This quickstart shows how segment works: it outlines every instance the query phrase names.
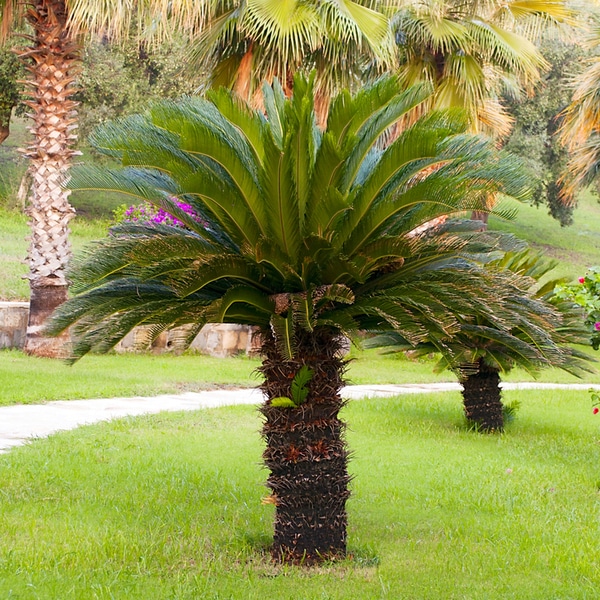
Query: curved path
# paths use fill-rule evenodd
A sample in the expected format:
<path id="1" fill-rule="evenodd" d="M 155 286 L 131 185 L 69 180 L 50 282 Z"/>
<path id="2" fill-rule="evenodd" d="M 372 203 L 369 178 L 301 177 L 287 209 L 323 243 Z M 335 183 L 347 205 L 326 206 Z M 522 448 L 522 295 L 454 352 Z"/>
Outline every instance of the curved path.
<path id="1" fill-rule="evenodd" d="M 263 399 L 260 390 L 256 389 L 217 390 L 151 397 L 114 398 L 106 399 L 58 401 L 41 404 L 0 407 L 0 453 L 12 447 L 24 444 L 30 439 L 47 436 L 57 431 L 75 428 L 79 426 L 131 415 L 137 415 L 170 411 L 193 410 L 239 404 L 257 404 Z M 342 394 L 345 398 L 359 399 L 357 398 L 392 396 L 407 394 L 452 391 L 460 391 L 460 385 L 456 383 L 445 383 L 390 385 L 365 385 L 349 386 L 343 389 Z M 576 384 L 503 383 L 503 389 L 563 389 L 586 390 L 591 388 L 600 389 L 600 385 Z"/>

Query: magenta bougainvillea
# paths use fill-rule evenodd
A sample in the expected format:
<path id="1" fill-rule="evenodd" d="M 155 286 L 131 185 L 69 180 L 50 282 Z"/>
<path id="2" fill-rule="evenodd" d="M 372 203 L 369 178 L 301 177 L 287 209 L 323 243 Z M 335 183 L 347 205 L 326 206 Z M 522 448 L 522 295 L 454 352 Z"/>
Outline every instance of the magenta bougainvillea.
<path id="1" fill-rule="evenodd" d="M 123 205 L 117 208 L 114 213 L 116 223 L 129 223 L 134 222 L 146 224 L 161 224 L 185 228 L 185 224 L 181 220 L 164 210 L 146 202 L 138 205 L 127 206 Z M 198 223 L 204 223 L 204 220 L 198 216 L 191 205 L 185 202 L 174 199 L 179 209 L 189 215 Z"/>

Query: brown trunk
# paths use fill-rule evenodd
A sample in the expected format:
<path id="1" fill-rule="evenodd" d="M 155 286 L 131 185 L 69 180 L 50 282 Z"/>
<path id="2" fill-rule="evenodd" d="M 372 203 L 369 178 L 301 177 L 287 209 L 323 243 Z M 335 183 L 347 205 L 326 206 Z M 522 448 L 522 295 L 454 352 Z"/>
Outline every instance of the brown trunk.
<path id="1" fill-rule="evenodd" d="M 488 367 L 480 358 L 478 372 L 466 376 L 462 379 L 464 408 L 466 418 L 471 423 L 476 426 L 479 431 L 486 432 L 501 432 L 504 426 L 503 405 L 501 399 L 500 378 L 498 370 Z"/>
<path id="2" fill-rule="evenodd" d="M 19 54 L 30 73 L 30 99 L 27 104 L 32 110 L 30 116 L 34 122 L 31 128 L 33 141 L 23 154 L 30 159 L 31 195 L 27 212 L 30 219 L 31 234 L 28 259 L 30 268 L 31 314 L 26 343 L 27 352 L 45 356 L 62 355 L 61 340 L 44 340 L 40 330 L 43 321 L 67 296 L 67 282 L 65 270 L 70 257 L 69 232 L 68 223 L 75 213 L 68 201 L 69 192 L 62 188 L 72 156 L 76 153 L 72 148 L 76 138 L 72 131 L 76 128 L 76 103 L 70 99 L 75 91 L 72 86 L 74 62 L 77 58 L 77 46 L 67 26 L 67 8 L 64 0 L 32 0 L 27 11 L 27 19 L 34 32 L 31 47 Z"/>
<path id="3" fill-rule="evenodd" d="M 265 418 L 263 433 L 267 446 L 263 456 L 270 473 L 267 484 L 273 494 L 266 501 L 276 506 L 272 555 L 275 560 L 295 564 L 313 564 L 345 555 L 347 516 L 345 506 L 349 496 L 347 467 L 348 453 L 343 438 L 344 424 L 337 415 L 344 403 L 340 396 L 340 390 L 343 384 L 344 361 L 339 357 L 340 341 L 334 333 L 324 329 L 310 333 L 304 331 L 296 336 L 297 347 L 295 359 L 287 360 L 282 358 L 271 335 L 266 332 L 263 347 L 264 360 L 261 370 L 266 379 L 262 387 L 267 399 L 261 410 Z M 306 401 L 297 408 L 279 408 L 271 406 L 270 400 L 279 396 L 290 397 L 290 385 L 294 376 L 305 363 L 314 371 Z"/>
<path id="4" fill-rule="evenodd" d="M 253 47 L 252 43 L 240 62 L 234 87 L 234 91 L 243 99 L 249 103 L 251 99 L 252 79 L 253 51 Z"/>
<path id="5" fill-rule="evenodd" d="M 0 144 L 1 144 L 9 137 L 10 131 L 8 122 L 4 125 L 0 119 Z"/>
<path id="6" fill-rule="evenodd" d="M 473 211 L 471 216 L 471 220 L 476 221 L 481 221 L 481 231 L 487 231 L 488 225 L 489 213 L 480 211 Z"/>
<path id="7" fill-rule="evenodd" d="M 26 353 L 41 357 L 58 358 L 64 358 L 68 356 L 69 342 L 69 334 L 65 333 L 58 337 L 52 338 L 45 337 L 43 331 L 44 324 L 56 308 L 66 301 L 68 296 L 68 286 L 55 286 L 51 281 L 49 286 L 31 286 L 31 296 L 26 340 L 24 349 Z"/>

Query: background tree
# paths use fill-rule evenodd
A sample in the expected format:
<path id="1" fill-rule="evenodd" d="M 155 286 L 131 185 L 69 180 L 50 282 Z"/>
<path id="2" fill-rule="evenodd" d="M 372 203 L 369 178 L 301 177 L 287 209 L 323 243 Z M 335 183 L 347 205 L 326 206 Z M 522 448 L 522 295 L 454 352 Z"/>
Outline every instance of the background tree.
<path id="1" fill-rule="evenodd" d="M 378 74 L 394 65 L 393 42 L 387 18 L 372 7 L 378 3 L 362 0 L 316 1 L 284 0 L 217 0 L 206 3 L 208 27 L 196 41 L 195 62 L 210 72 L 209 85 L 213 87 L 228 86 L 255 106 L 262 106 L 261 90 L 264 82 L 271 83 L 276 76 L 289 96 L 294 74 L 301 69 L 306 73 L 316 68 L 317 110 L 321 124 L 324 124 L 331 93 L 342 88 L 355 89 L 360 84 L 365 67 L 370 63 Z"/>
<path id="2" fill-rule="evenodd" d="M 18 81 L 24 77 L 19 61 L 16 56 L 9 50 L 1 47 L 0 52 L 0 144 L 8 137 L 10 130 L 10 122 L 13 109 L 18 106 L 22 99 L 22 86 Z"/>
<path id="3" fill-rule="evenodd" d="M 508 90 L 523 90 L 538 81 L 540 72 L 548 66 L 532 39 L 544 23 L 565 19 L 569 13 L 564 3 L 527 0 L 471 2 L 460 2 L 453 0 L 427 0 L 423 2 L 390 2 L 398 10 L 391 20 L 400 57 L 399 75 L 406 85 L 426 80 L 434 86 L 434 92 L 427 108 L 446 108 L 458 106 L 468 111 L 472 130 L 485 132 L 497 138 L 505 137 L 511 130 L 512 119 L 503 103 L 503 94 Z"/>
<path id="4" fill-rule="evenodd" d="M 600 156 L 600 102 L 599 98 L 600 82 L 600 58 L 597 51 L 600 46 L 600 24 L 596 16 L 590 29 L 584 39 L 585 43 L 584 47 L 591 56 L 586 62 L 585 68 L 575 79 L 573 83 L 574 90 L 571 102 L 563 113 L 563 120 L 559 137 L 569 153 L 569 158 L 562 179 L 562 193 L 566 203 L 575 204 L 575 191 L 593 182 L 596 178 Z"/>
<path id="5" fill-rule="evenodd" d="M 149 102 L 162 98 L 174 98 L 184 94 L 192 94 L 206 78 L 205 73 L 185 73 L 183 67 L 189 54 L 189 47 L 185 41 L 175 36 L 158 46 L 143 43 L 136 40 L 133 38 L 120 44 L 92 40 L 83 47 L 81 71 L 77 77 L 77 92 L 73 98 L 79 102 L 78 115 L 80 142 L 84 142 L 96 126 L 106 121 L 138 111 Z"/>
<path id="6" fill-rule="evenodd" d="M 545 23 L 564 19 L 569 13 L 563 2 L 540 2 L 536 0 L 461 2 L 454 0 L 427 0 L 423 2 L 389 2 L 390 7 L 396 10 L 392 20 L 399 56 L 399 76 L 406 86 L 427 80 L 433 87 L 435 92 L 421 110 L 439 108 L 462 107 L 469 115 L 471 131 L 484 132 L 498 139 L 506 137 L 512 128 L 512 119 L 502 102 L 502 95 L 509 89 L 514 91 L 527 88 L 537 81 L 546 64 L 532 39 Z M 481 211 L 472 215 L 487 227 L 488 212 Z M 495 202 L 495 197 L 489 197 L 487 203 L 491 208 Z"/>
<path id="7" fill-rule="evenodd" d="M 347 453 L 340 416 L 344 363 L 340 356 L 341 336 L 359 330 L 394 328 L 414 345 L 432 335 L 446 336 L 458 326 L 456 315 L 476 310 L 493 314 L 504 294 L 468 256 L 469 241 L 452 234 L 440 236 L 416 234 L 423 224 L 440 215 L 476 208 L 484 192 L 523 193 L 523 182 L 512 158 L 498 153 L 490 141 L 465 135 L 466 121 L 456 114 L 434 113 L 403 132 L 384 152 L 376 147 L 381 134 L 428 96 L 422 88 L 406 90 L 394 79 L 384 79 L 352 98 L 346 91 L 334 99 L 324 133 L 316 125 L 312 83 L 296 77 L 291 100 L 277 84 L 264 88 L 266 116 L 252 111 L 234 95 L 210 92 L 208 100 L 192 98 L 158 104 L 147 113 L 105 127 L 93 137 L 97 148 L 128 165 L 123 171 L 76 171 L 72 186 L 120 191 L 153 202 L 184 223 L 186 228 L 163 225 L 124 224 L 90 250 L 75 274 L 77 295 L 59 308 L 52 330 L 56 334 L 71 326 L 76 339 L 75 356 L 110 349 L 136 325 L 151 325 L 151 335 L 186 324 L 182 342 L 189 343 L 206 322 L 231 322 L 257 325 L 263 334 L 264 437 L 271 495 L 265 500 L 276 507 L 273 555 L 278 561 L 311 563 L 346 553 Z M 182 199 L 202 221 L 177 206 Z"/>
<path id="8" fill-rule="evenodd" d="M 506 106 L 515 121 L 515 126 L 505 145 L 506 149 L 519 155 L 528 169 L 532 181 L 536 182 L 532 199 L 535 204 L 547 206 L 548 212 L 564 226 L 571 225 L 574 204 L 565 203 L 561 195 L 559 181 L 567 162 L 567 152 L 556 134 L 560 124 L 560 114 L 570 102 L 571 91 L 569 85 L 570 81 L 580 69 L 583 50 L 580 45 L 555 38 L 545 40 L 540 49 L 550 66 L 537 86 L 534 94 L 515 97 L 505 97 Z"/>

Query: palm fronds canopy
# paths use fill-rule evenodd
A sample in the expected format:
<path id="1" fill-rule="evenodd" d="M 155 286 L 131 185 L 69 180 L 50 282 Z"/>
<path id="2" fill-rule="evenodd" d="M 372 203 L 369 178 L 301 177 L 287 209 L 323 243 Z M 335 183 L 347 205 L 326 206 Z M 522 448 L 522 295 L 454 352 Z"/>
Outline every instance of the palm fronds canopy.
<path id="1" fill-rule="evenodd" d="M 56 332 L 74 325 L 76 356 L 109 349 L 137 324 L 152 325 L 155 336 L 165 329 L 187 324 L 190 341 L 205 322 L 249 323 L 274 332 L 285 356 L 293 354 L 293 330 L 326 327 L 339 331 L 394 328 L 415 344 L 428 335 L 445 335 L 456 326 L 456 313 L 466 314 L 476 306 L 491 314 L 501 292 L 486 283 L 486 276 L 472 258 L 477 235 L 421 227 L 436 218 L 483 208 L 487 194 L 501 192 L 520 197 L 527 191 L 518 164 L 486 139 L 466 134 L 466 120 L 461 112 L 433 112 L 402 133 L 391 145 L 381 151 L 376 142 L 389 127 L 429 96 L 425 85 L 402 89 L 396 78 L 383 78 L 355 96 L 344 91 L 333 100 L 324 132 L 315 123 L 312 79 L 295 78 L 293 98 L 287 99 L 278 83 L 264 89 L 266 115 L 256 112 L 227 91 L 212 92 L 206 97 L 160 102 L 146 113 L 104 126 L 92 139 L 96 149 L 121 161 L 123 169 L 111 171 L 82 168 L 72 173 L 71 188 L 112 190 L 158 205 L 185 223 L 186 228 L 136 223 L 119 226 L 87 252 L 73 270 L 75 296 L 59 310 L 51 328 Z M 194 208 L 195 219 L 176 205 L 181 199 Z"/>

